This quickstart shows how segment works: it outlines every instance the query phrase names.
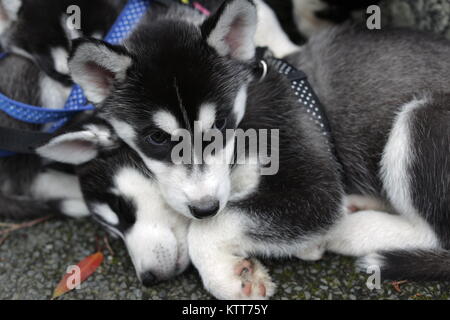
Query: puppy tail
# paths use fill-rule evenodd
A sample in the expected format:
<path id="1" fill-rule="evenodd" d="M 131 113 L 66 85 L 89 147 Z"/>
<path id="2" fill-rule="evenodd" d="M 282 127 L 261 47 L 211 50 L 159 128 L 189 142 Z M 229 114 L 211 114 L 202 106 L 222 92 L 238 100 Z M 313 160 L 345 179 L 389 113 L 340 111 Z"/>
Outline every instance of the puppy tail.
<path id="1" fill-rule="evenodd" d="M 62 205 L 61 201 L 55 200 L 44 201 L 42 200 L 37 200 L 25 197 L 18 197 L 14 196 L 0 195 L 0 219 L 8 219 L 16 221 L 21 221 L 29 219 L 35 219 L 46 216 L 51 215 L 55 215 L 62 214 Z"/>
<path id="2" fill-rule="evenodd" d="M 450 281 L 450 251 L 437 249 L 423 250 L 415 249 L 417 250 L 402 250 L 384 251 L 368 255 L 362 258 L 358 261 L 359 267 L 367 269 L 370 266 L 379 266 L 382 279 L 397 280 L 426 281 Z"/>

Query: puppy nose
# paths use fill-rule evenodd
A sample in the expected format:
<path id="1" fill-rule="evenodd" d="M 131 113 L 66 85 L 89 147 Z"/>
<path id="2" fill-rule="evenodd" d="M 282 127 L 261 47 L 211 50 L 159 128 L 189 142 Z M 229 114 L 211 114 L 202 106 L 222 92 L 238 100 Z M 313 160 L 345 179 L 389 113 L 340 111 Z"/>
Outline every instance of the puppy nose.
<path id="1" fill-rule="evenodd" d="M 209 197 L 202 200 L 196 202 L 192 202 L 189 206 L 191 213 L 195 218 L 200 219 L 206 218 L 209 217 L 216 215 L 220 207 L 220 202 L 213 198 L 209 198 Z"/>
<path id="2" fill-rule="evenodd" d="M 149 287 L 158 284 L 160 281 L 152 272 L 148 271 L 141 274 L 141 280 L 142 284 L 146 287 Z"/>

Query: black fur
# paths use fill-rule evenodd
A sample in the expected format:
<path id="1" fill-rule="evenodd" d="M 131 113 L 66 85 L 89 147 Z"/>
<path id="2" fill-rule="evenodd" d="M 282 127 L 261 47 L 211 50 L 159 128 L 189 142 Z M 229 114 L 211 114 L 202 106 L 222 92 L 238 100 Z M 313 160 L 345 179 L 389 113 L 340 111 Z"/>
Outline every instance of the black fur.
<path id="1" fill-rule="evenodd" d="M 396 280 L 429 281 L 450 281 L 450 252 L 441 250 L 413 250 L 409 251 L 403 250 L 380 252 L 382 264 L 381 269 L 381 275 L 383 279 Z"/>

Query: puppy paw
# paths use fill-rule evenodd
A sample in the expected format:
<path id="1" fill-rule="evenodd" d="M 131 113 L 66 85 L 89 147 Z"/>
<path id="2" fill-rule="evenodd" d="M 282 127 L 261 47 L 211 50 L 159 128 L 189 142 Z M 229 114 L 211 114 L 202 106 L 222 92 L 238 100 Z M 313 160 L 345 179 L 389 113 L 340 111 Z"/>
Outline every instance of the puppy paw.
<path id="1" fill-rule="evenodd" d="M 229 256 L 227 264 L 217 264 L 213 273 L 203 274 L 202 276 L 205 287 L 208 291 L 218 299 L 229 300 L 260 300 L 267 299 L 273 295 L 275 291 L 275 285 L 272 281 L 267 271 L 263 265 L 256 260 L 252 259 L 246 259 L 234 256 Z"/>
<path id="2" fill-rule="evenodd" d="M 235 265 L 234 269 L 234 273 L 239 279 L 241 283 L 241 287 L 240 298 L 247 299 L 253 299 L 257 300 L 262 299 L 266 299 L 273 295 L 275 290 L 275 285 L 272 281 L 266 269 L 259 261 L 252 259 L 242 259 Z"/>

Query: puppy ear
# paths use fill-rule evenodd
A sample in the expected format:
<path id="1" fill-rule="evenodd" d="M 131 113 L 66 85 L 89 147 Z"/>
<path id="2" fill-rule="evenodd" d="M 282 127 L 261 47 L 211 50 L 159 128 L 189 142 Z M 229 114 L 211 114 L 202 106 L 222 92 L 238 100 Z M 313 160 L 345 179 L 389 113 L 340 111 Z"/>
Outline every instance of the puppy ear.
<path id="1" fill-rule="evenodd" d="M 96 104 L 102 102 L 110 93 L 115 81 L 123 81 L 126 76 L 126 72 L 132 63 L 132 59 L 125 48 L 121 46 L 114 46 L 100 40 L 92 39 L 78 39 L 73 42 L 73 47 L 71 55 L 69 59 L 69 68 L 73 81 L 81 86 L 88 100 Z"/>
<path id="2" fill-rule="evenodd" d="M 256 31 L 257 21 L 257 10 L 252 0 L 227 0 L 222 5 L 217 12 L 206 20 L 201 27 L 202 33 L 208 44 L 212 47 L 222 56 L 228 56 L 241 61 L 251 60 L 255 54 L 254 36 Z"/>
<path id="3" fill-rule="evenodd" d="M 110 127 L 102 124 L 86 124 L 81 129 L 61 134 L 53 138 L 46 144 L 36 149 L 36 151 L 40 156 L 59 162 L 77 165 L 79 165 L 90 161 L 97 157 L 99 151 L 113 148 L 118 145 L 118 140 Z"/>
<path id="4" fill-rule="evenodd" d="M 5 30 L 9 27 L 10 23 L 16 20 L 17 20 L 17 16 L 20 9 L 22 5 L 22 0 L 0 0 L 0 35 L 2 35 Z"/>

